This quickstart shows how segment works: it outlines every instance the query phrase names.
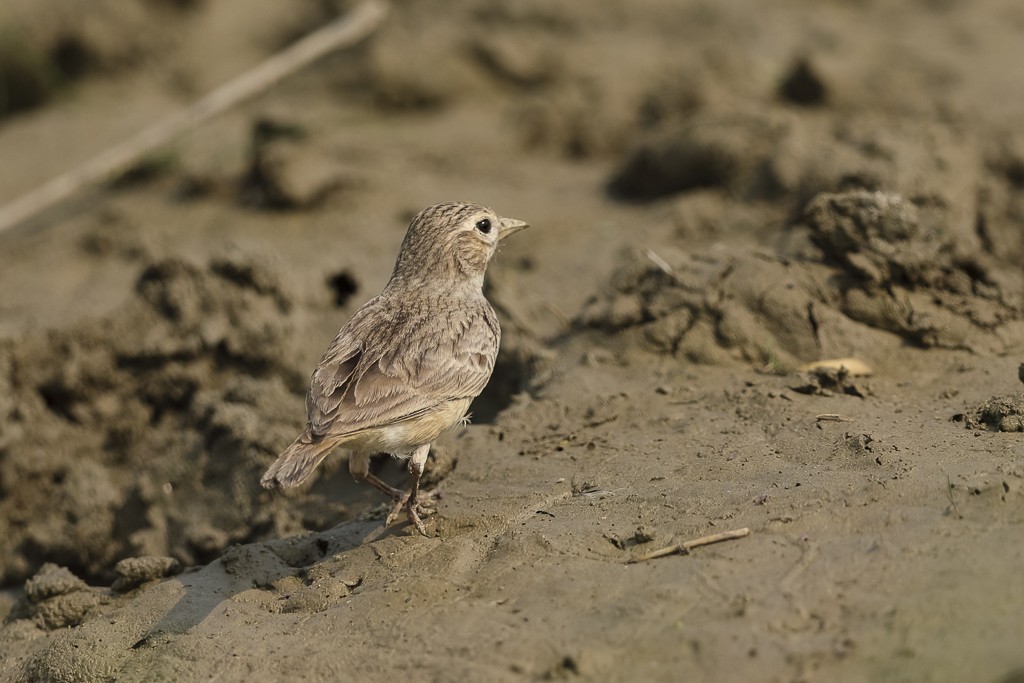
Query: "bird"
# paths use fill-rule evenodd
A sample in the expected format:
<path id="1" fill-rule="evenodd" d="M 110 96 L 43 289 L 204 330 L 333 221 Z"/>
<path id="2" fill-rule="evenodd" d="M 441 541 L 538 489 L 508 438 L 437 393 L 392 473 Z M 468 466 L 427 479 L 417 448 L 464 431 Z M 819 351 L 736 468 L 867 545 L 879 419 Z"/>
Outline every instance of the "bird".
<path id="1" fill-rule="evenodd" d="M 468 202 L 445 202 L 425 208 L 411 220 L 390 278 L 382 291 L 359 308 L 341 328 L 312 373 L 306 399 L 307 427 L 264 473 L 259 483 L 266 489 L 295 487 L 309 478 L 319 464 L 339 446 L 349 450 L 349 472 L 358 481 L 365 481 L 391 498 L 396 504 L 384 524 L 388 526 L 404 507 L 415 530 L 426 537 L 419 487 L 431 444 L 447 429 L 467 421 L 469 405 L 483 391 L 494 369 L 501 333 L 497 315 L 483 294 L 484 274 L 501 241 L 529 226 L 525 221 L 500 216 L 488 207 Z M 370 457 L 383 452 L 407 461 L 412 484 L 408 493 L 393 487 L 369 471 Z"/>

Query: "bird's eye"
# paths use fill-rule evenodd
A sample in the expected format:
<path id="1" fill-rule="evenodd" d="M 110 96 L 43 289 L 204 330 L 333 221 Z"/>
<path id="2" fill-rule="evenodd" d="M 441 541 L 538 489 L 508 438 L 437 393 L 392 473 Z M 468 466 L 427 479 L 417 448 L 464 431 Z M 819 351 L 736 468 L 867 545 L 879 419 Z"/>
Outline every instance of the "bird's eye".
<path id="1" fill-rule="evenodd" d="M 491 230 L 492 226 L 490 219 L 485 218 L 478 221 L 475 226 L 477 230 L 484 234 L 489 234 Z"/>

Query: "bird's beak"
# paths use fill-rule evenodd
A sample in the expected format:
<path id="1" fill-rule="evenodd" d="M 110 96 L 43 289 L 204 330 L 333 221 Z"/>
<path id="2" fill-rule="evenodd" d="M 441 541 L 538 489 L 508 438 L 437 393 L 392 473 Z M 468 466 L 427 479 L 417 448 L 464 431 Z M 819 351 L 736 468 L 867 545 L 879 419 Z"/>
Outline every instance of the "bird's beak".
<path id="1" fill-rule="evenodd" d="M 511 218 L 500 218 L 500 227 L 498 237 L 499 241 L 504 239 L 513 234 L 530 226 L 524 221 Z"/>

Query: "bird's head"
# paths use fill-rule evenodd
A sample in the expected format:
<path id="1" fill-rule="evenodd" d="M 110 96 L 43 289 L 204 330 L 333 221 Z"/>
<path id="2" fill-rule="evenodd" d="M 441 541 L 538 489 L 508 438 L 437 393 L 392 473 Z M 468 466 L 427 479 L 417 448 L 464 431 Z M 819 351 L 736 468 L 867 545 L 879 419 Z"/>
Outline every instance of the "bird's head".
<path id="1" fill-rule="evenodd" d="M 524 221 L 500 216 L 491 209 L 474 203 L 453 202 L 434 205 L 423 210 L 412 220 L 402 245 L 393 276 L 411 280 L 427 279 L 447 281 L 468 279 L 481 282 L 488 263 L 494 255 L 500 241 L 529 226 Z"/>

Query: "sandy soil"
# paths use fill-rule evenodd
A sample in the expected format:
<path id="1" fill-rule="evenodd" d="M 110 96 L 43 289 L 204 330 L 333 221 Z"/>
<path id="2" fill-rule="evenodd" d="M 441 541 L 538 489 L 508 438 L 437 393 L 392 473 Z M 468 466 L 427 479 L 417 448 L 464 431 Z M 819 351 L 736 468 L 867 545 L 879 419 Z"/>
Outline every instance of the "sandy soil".
<path id="1" fill-rule="evenodd" d="M 191 680 L 996 681 L 1024 681 L 1024 272 L 1023 9 L 1016 0 L 880 2 L 505 2 L 396 2 L 384 27 L 364 45 L 327 59 L 256 100 L 191 132 L 117 181 L 0 236 L 0 571 L 0 679 L 23 681 Z M 384 530 L 380 494 L 352 482 L 339 452 L 302 491 L 276 496 L 259 488 L 258 476 L 302 426 L 305 378 L 340 324 L 385 283 L 409 218 L 424 205 L 455 198 L 478 201 L 535 226 L 511 240 L 492 265 L 487 288 L 505 329 L 498 368 L 468 427 L 446 435 L 433 451 L 428 478 L 441 497 L 424 539 L 400 523 Z M 97 2 L 85 19 L 71 0 L 13 1 L 0 10 L 0 202 L 8 201 L 226 80 L 347 7 L 345 3 L 212 1 Z M 746 526 L 750 537 L 646 562 L 628 559 L 697 536 Z M 405 474 L 382 457 L 380 474 L 400 486 Z M 840 358 L 845 368 L 802 369 L 807 362 Z"/>

